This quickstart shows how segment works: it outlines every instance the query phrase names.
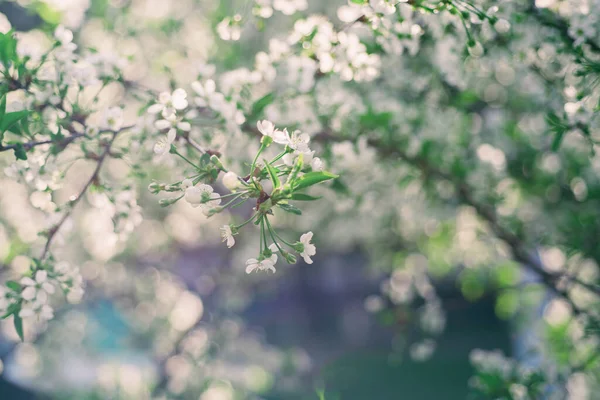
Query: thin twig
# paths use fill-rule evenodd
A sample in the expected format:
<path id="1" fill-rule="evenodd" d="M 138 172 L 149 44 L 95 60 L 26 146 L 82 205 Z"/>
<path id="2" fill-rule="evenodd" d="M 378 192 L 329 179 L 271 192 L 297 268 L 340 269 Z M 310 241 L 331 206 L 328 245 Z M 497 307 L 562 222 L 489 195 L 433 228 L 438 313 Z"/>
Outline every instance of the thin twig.
<path id="1" fill-rule="evenodd" d="M 97 163 L 93 173 L 75 199 L 70 202 L 69 206 L 69 210 L 66 211 L 59 221 L 59 222 L 49 229 L 46 243 L 40 259 L 43 259 L 47 256 L 54 238 L 62 226 L 69 217 L 76 206 L 91 186 L 93 184 L 98 180 L 101 169 L 106 159 L 110 154 L 112 146 L 119 133 L 132 127 L 128 126 L 116 131 L 112 131 L 112 138 L 104 144 L 104 150 L 97 159 Z"/>
<path id="2" fill-rule="evenodd" d="M 85 136 L 85 134 L 81 133 L 75 133 L 59 141 L 52 140 L 36 141 L 15 144 L 5 145 L 0 145 L 0 152 L 6 151 L 13 150 L 21 146 L 27 151 L 31 149 L 40 145 L 49 144 L 55 144 L 60 145 L 65 147 L 78 138 Z"/>

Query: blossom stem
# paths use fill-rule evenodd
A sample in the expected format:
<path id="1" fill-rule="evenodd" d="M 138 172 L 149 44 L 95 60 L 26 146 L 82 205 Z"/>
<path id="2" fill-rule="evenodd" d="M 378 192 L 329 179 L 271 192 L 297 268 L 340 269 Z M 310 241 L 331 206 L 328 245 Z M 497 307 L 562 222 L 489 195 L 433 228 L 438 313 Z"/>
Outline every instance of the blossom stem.
<path id="1" fill-rule="evenodd" d="M 240 229 L 255 219 L 258 214 L 259 213 L 255 213 L 247 220 L 242 223 L 242 224 L 235 226 L 236 229 Z"/>
<path id="2" fill-rule="evenodd" d="M 294 249 L 294 245 L 288 242 L 284 239 L 275 231 L 274 232 L 275 236 L 285 244 L 291 248 Z"/>
<path id="3" fill-rule="evenodd" d="M 244 194 L 249 193 L 249 191 L 245 191 L 243 192 L 236 192 L 228 194 L 221 196 L 220 195 L 221 199 L 227 198 L 233 196 L 240 196 Z"/>
<path id="4" fill-rule="evenodd" d="M 250 175 L 252 176 L 253 175 L 255 166 L 258 159 L 260 155 L 264 150 L 267 147 L 263 144 L 262 143 L 251 165 Z"/>
<path id="5" fill-rule="evenodd" d="M 272 164 L 279 160 L 284 156 L 285 156 L 286 153 L 287 155 L 287 151 L 284 151 L 282 152 L 275 157 L 269 164 Z"/>
<path id="6" fill-rule="evenodd" d="M 267 245 L 267 241 L 265 232 L 264 227 L 264 220 L 265 216 L 263 214 L 260 218 L 261 239 L 261 244 L 260 249 L 261 255 L 265 249 L 266 251 Z M 263 244 L 264 242 L 264 246 Z"/>
<path id="7" fill-rule="evenodd" d="M 248 192 L 244 192 L 242 193 L 237 194 L 237 196 L 232 199 L 227 203 L 224 205 L 220 207 L 225 208 L 226 208 L 230 205 L 235 201 L 246 193 Z"/>
<path id="8" fill-rule="evenodd" d="M 191 165 L 196 169 L 198 169 L 198 166 L 196 165 L 184 156 L 177 151 L 177 150 L 172 148 L 172 152 L 177 155 L 185 161 Z"/>
<path id="9" fill-rule="evenodd" d="M 275 237 L 274 232 L 270 223 L 267 217 L 265 217 L 266 221 L 267 228 L 272 239 L 279 251 L 279 252 L 282 256 L 284 255 L 283 251 Z"/>

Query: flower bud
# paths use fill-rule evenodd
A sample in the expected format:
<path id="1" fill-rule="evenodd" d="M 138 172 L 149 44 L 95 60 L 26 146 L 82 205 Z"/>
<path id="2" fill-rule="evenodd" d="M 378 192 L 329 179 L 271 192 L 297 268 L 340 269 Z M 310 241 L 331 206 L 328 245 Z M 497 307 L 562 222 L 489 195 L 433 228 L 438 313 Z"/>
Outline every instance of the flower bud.
<path id="1" fill-rule="evenodd" d="M 494 23 L 494 27 L 497 32 L 501 34 L 506 34 L 504 33 L 510 32 L 509 31 L 511 27 L 509 22 L 505 19 L 499 19 Z"/>
<path id="2" fill-rule="evenodd" d="M 148 187 L 148 189 L 152 194 L 156 194 L 163 190 L 164 189 L 164 185 L 162 185 L 156 182 L 152 182 Z"/>
<path id="3" fill-rule="evenodd" d="M 284 252 L 283 256 L 289 264 L 296 264 L 297 260 L 296 256 L 288 252 Z"/>
<path id="4" fill-rule="evenodd" d="M 468 51 L 471 56 L 476 57 L 481 57 L 484 53 L 484 49 L 480 42 L 472 41 L 471 40 L 468 44 Z"/>
<path id="5" fill-rule="evenodd" d="M 166 207 L 171 205 L 175 203 L 181 199 L 183 197 L 179 197 L 175 198 L 168 198 L 159 200 L 159 205 L 162 207 Z"/>
<path id="6" fill-rule="evenodd" d="M 217 168 L 221 170 L 225 170 L 225 169 L 219 158 L 215 155 L 210 156 L 210 160 Z"/>
<path id="7" fill-rule="evenodd" d="M 225 173 L 222 179 L 222 182 L 225 187 L 231 191 L 233 191 L 237 189 L 242 184 L 239 182 L 239 178 L 237 174 L 233 172 L 229 171 L 229 172 Z"/>

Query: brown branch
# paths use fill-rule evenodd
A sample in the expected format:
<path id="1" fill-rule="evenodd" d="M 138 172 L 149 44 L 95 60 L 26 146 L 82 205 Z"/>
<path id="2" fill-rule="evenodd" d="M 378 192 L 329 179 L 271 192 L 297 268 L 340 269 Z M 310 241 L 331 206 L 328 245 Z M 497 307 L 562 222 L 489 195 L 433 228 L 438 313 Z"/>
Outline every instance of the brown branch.
<path id="1" fill-rule="evenodd" d="M 69 207 L 70 207 L 56 224 L 48 230 L 47 240 L 40 258 L 43 259 L 47 256 L 53 240 L 55 236 L 71 214 L 75 207 L 91 186 L 98 181 L 101 169 L 107 157 L 110 156 L 111 149 L 119 133 L 123 131 L 131 128 L 131 125 L 112 132 L 112 136 L 111 139 L 103 144 L 104 148 L 103 152 L 97 157 L 96 161 L 97 163 L 94 171 L 82 189 L 74 200 L 70 202 Z"/>
<path id="2" fill-rule="evenodd" d="M 7 145 L 5 146 L 0 144 L 0 152 L 11 150 L 13 150 L 21 146 L 27 151 L 31 149 L 40 145 L 49 144 L 55 144 L 64 147 L 68 146 L 72 142 L 78 138 L 85 136 L 85 134 L 81 133 L 76 133 L 69 136 L 59 141 L 52 140 L 36 141 Z"/>

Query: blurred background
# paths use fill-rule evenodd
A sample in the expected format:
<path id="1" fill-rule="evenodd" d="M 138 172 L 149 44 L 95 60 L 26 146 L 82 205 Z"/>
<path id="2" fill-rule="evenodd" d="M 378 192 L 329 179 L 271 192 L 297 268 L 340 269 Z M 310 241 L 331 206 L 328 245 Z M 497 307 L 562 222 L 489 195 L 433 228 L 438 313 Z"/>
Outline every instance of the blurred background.
<path id="1" fill-rule="evenodd" d="M 499 350 L 534 368 L 545 361 L 545 355 L 530 352 L 540 340 L 537 326 L 545 320 L 563 322 L 561 308 L 547 308 L 553 298 L 510 258 L 510 251 L 469 208 L 454 199 L 443 182 L 420 182 L 414 169 L 392 163 L 370 168 L 380 160 L 359 140 L 357 146 L 337 142 L 327 153 L 348 170 L 346 183 L 361 200 L 339 200 L 322 188 L 325 206 L 299 221 L 285 217 L 279 224 L 290 237 L 312 229 L 317 237 L 318 251 L 313 264 L 279 265 L 276 275 L 246 275 L 241 267 L 257 246 L 256 236 L 228 251 L 214 232 L 226 221 L 219 215 L 210 221 L 183 203 L 164 211 L 146 189 L 151 179 L 174 181 L 174 164 L 149 166 L 137 189 L 144 220 L 124 245 L 114 235 L 112 222 L 92 194 L 64 237 L 57 255 L 79 266 L 88 285 L 82 303 L 57 307 L 53 321 L 22 344 L 9 320 L 0 324 L 0 399 L 135 399 L 264 400 L 467 399 L 474 374 L 472 349 Z M 328 122 L 357 139 L 359 127 L 394 127 L 409 139 L 417 129 L 423 129 L 423 143 L 442 143 L 431 158 L 442 164 L 448 149 L 464 145 L 464 173 L 475 186 L 496 185 L 488 192 L 508 194 L 500 212 L 520 229 L 536 232 L 545 240 L 555 233 L 547 203 L 531 201 L 515 187 L 520 179 L 527 183 L 539 148 L 529 130 L 538 132 L 544 116 L 534 115 L 537 105 L 547 97 L 542 84 L 512 64 L 509 41 L 497 40 L 499 58 L 461 62 L 467 37 L 462 33 L 439 48 L 429 35 L 422 36 L 423 56 L 383 64 L 384 77 L 368 87 L 349 84 L 354 94 L 333 78 L 323 78 L 311 94 L 332 109 L 316 106 L 281 89 L 282 104 L 269 104 L 264 113 L 269 119 L 299 123 L 313 136 Z M 235 13 L 250 20 L 264 2 L 172 0 L 0 0 L 0 10 L 31 52 L 48 41 L 45 36 L 60 23 L 75 31 L 77 43 L 100 52 L 114 50 L 131 63 L 123 72 L 130 86 L 109 85 L 106 102 L 143 103 L 127 90 L 136 87 L 165 90 L 172 80 L 191 82 L 214 61 L 219 72 L 230 71 L 229 80 L 252 86 L 254 55 L 294 25 L 280 13 L 264 27 L 262 20 L 242 29 L 242 41 L 224 40 L 236 32 L 219 23 Z M 46 215 L 29 205 L 29 191 L 4 176 L 0 181 L 0 271 L 8 275 L 28 270 L 25 250 L 35 241 Z M 258 144 L 228 143 L 224 133 L 197 137 L 244 159 Z M 578 257 L 552 246 L 552 237 L 540 257 L 559 268 Z M 544 175 L 543 184 L 530 186 L 543 200 L 570 188 Z M 57 198 L 65 201 L 83 179 L 76 167 L 68 172 L 65 187 L 57 190 Z M 456 27 L 441 16 L 423 16 L 434 37 Z M 346 2 L 310 2 L 309 12 L 335 16 Z M 125 176 L 123 164 L 109 164 L 107 174 L 117 181 Z M 402 35 L 401 53 L 416 55 L 416 42 Z M 548 151 L 539 170 L 552 170 L 558 162 Z M 510 140 L 491 135 L 507 122 Z M 9 170 L 12 154 L 0 153 L 0 166 Z M 356 100 L 361 89 L 378 109 Z M 253 96 L 233 87 L 241 102 Z M 422 80 L 416 71 L 433 69 Z M 415 23 L 411 31 L 420 38 L 421 31 Z M 516 155 L 514 142 L 526 149 Z M 138 118 L 134 106 L 128 118 Z M 585 246 L 597 246 L 588 236 Z M 528 51 L 527 40 L 518 49 Z M 391 181 L 399 183 L 385 192 Z"/>

